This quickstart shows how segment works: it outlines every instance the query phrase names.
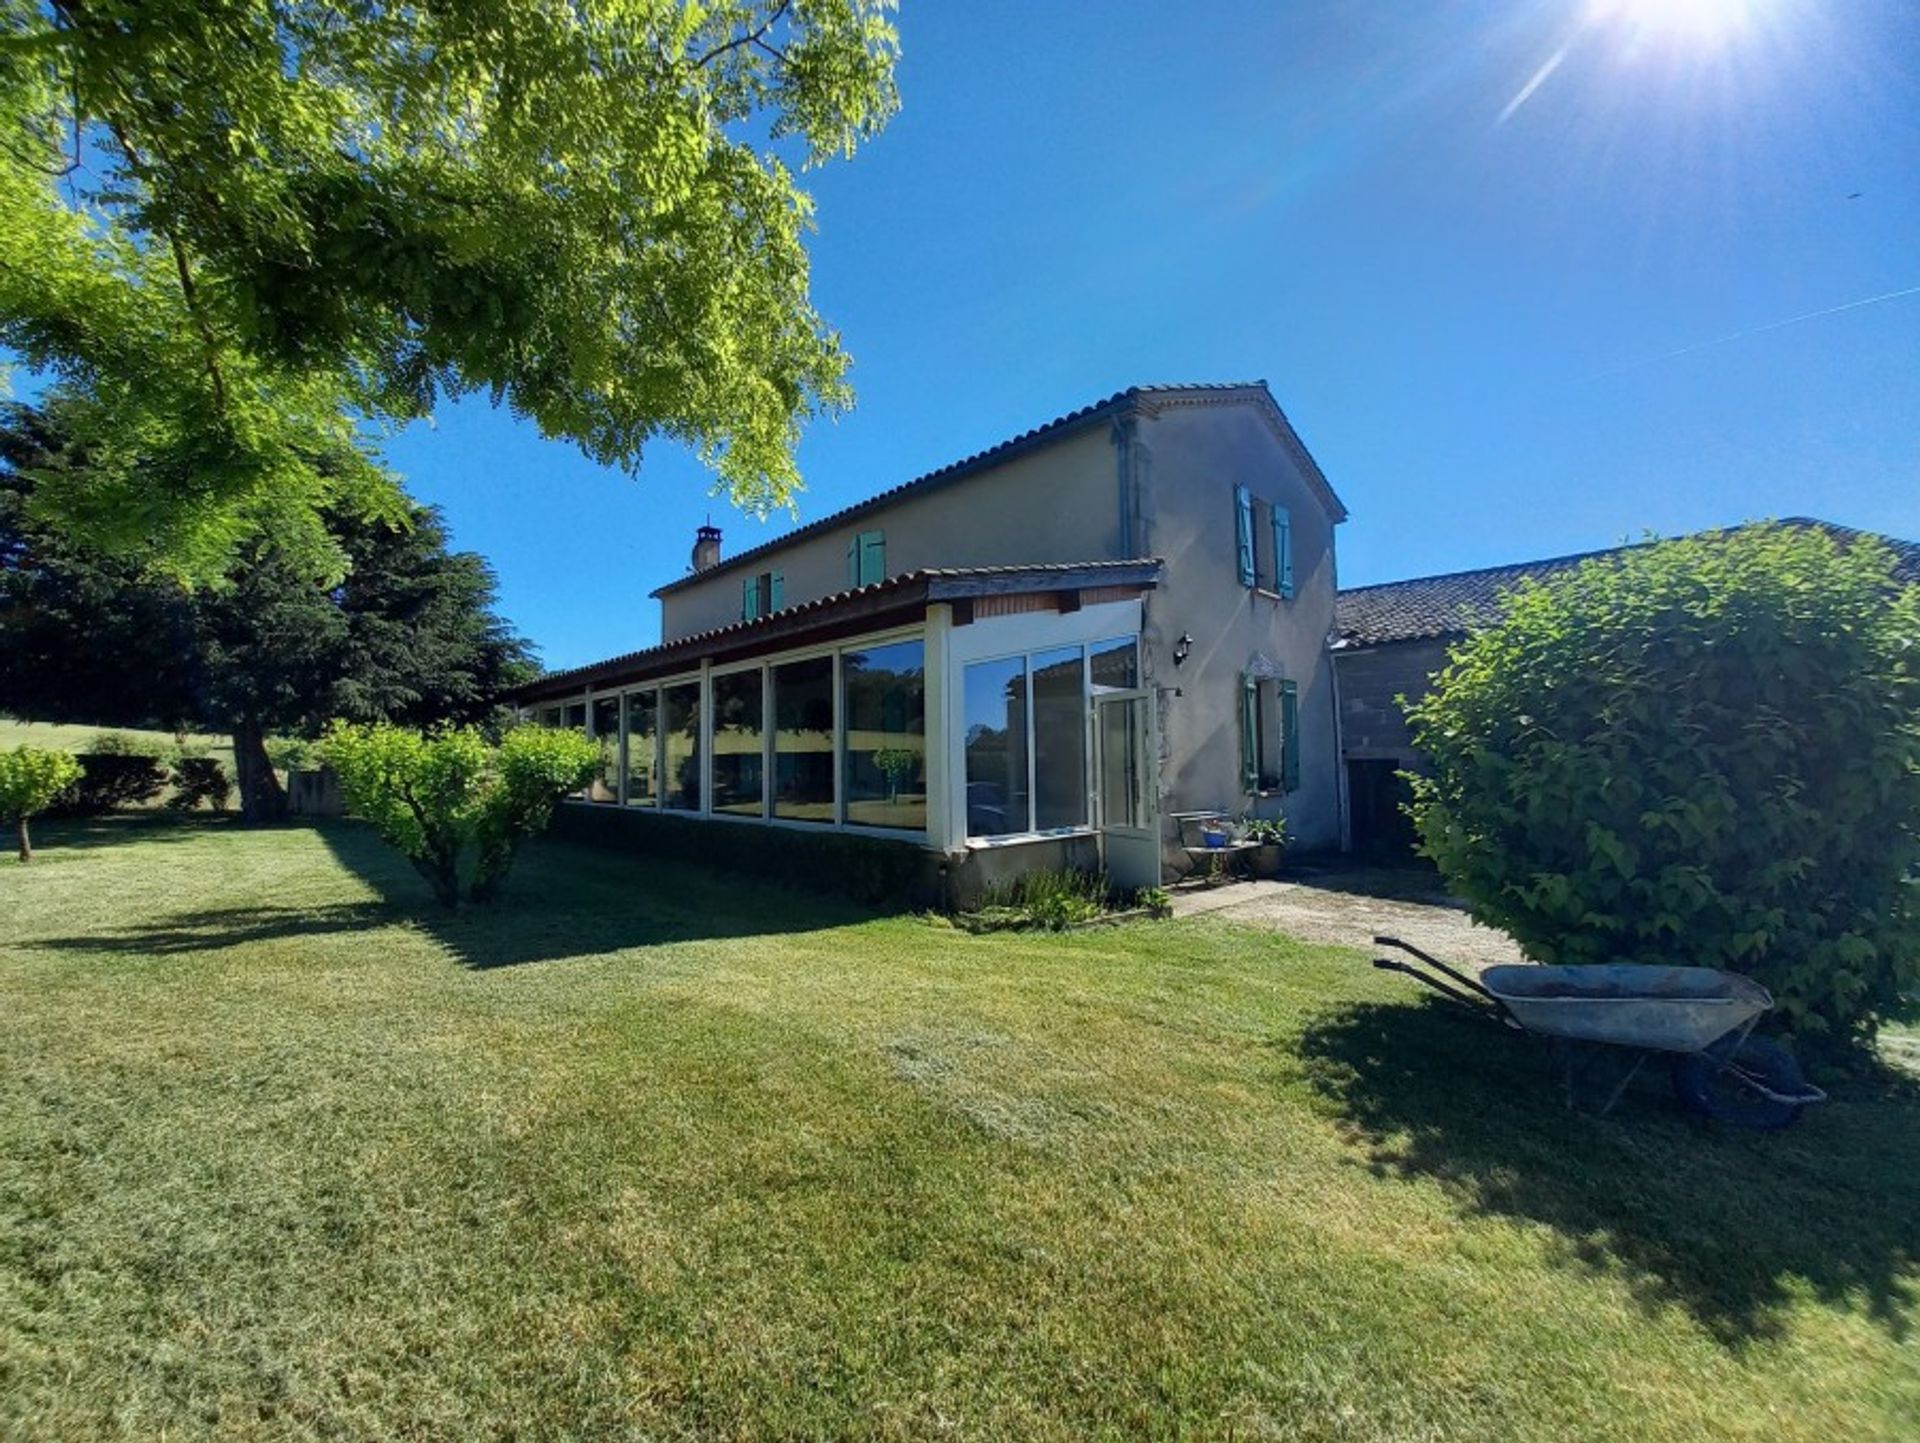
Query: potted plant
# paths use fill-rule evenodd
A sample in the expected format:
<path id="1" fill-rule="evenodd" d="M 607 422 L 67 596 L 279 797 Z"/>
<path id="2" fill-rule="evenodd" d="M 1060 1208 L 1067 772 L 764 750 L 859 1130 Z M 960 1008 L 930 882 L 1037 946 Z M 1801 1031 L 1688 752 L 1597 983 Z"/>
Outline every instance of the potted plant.
<path id="1" fill-rule="evenodd" d="M 1279 875 L 1287 836 L 1284 818 L 1268 818 L 1248 817 L 1241 823 L 1245 839 L 1258 844 L 1251 856 L 1252 870 L 1257 877 L 1270 878 Z"/>

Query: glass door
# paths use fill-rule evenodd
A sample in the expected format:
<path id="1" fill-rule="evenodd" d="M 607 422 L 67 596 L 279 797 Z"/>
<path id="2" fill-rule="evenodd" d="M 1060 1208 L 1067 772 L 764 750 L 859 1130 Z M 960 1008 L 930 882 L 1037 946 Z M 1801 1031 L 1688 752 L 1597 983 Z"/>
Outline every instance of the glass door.
<path id="1" fill-rule="evenodd" d="M 1143 691 L 1099 693 L 1094 700 L 1096 791 L 1104 864 L 1114 884 L 1127 887 L 1154 886 L 1162 879 L 1151 693 Z"/>

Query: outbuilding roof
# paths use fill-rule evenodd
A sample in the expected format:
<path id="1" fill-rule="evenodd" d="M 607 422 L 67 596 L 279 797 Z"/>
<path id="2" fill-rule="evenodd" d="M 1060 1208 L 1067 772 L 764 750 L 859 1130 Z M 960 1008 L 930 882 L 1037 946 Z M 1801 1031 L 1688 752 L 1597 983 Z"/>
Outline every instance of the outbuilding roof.
<path id="1" fill-rule="evenodd" d="M 1615 547 L 1531 561 L 1409 579 L 1340 591 L 1336 601 L 1336 638 L 1344 649 L 1422 640 L 1452 639 L 1498 618 L 1501 597 L 1525 579 L 1542 577 L 1571 568 L 1591 558 L 1620 554 L 1632 547 Z M 1817 528 L 1845 542 L 1869 536 L 1891 548 L 1896 556 L 1895 576 L 1904 583 L 1920 583 L 1920 545 L 1811 518 L 1787 518 L 1779 524 Z"/>
<path id="2" fill-rule="evenodd" d="M 764 558 L 773 552 L 844 525 L 906 499 L 946 486 L 1090 426 L 1112 422 L 1133 411 L 1150 413 L 1159 405 L 1252 403 L 1259 406 L 1335 521 L 1345 520 L 1348 513 L 1263 380 L 1248 382 L 1138 385 L 1068 413 L 777 537 L 656 588 L 650 595 L 659 598 Z"/>
<path id="3" fill-rule="evenodd" d="M 842 635 L 858 629 L 873 630 L 924 615 L 927 604 L 992 596 L 1130 586 L 1144 589 L 1157 585 L 1164 564 L 1157 558 L 920 569 L 788 607 L 750 621 L 735 622 L 652 647 L 537 678 L 512 692 L 514 701 L 526 703 L 574 694 L 587 687 L 642 680 L 681 671 L 705 658 L 732 660 L 827 635 Z"/>

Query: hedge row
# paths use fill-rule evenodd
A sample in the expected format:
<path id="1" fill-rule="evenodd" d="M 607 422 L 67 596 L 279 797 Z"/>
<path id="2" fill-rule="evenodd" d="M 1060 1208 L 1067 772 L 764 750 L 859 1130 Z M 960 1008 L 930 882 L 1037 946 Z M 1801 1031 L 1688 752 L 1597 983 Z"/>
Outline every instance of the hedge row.
<path id="1" fill-rule="evenodd" d="M 226 807 L 233 785 L 220 761 L 209 758 L 180 758 L 167 767 L 154 757 L 109 752 L 76 754 L 82 775 L 47 809 L 47 815 L 58 817 L 83 817 L 152 802 L 172 783 L 175 792 L 166 802 L 167 807 L 187 811 L 203 802 L 217 810 Z"/>

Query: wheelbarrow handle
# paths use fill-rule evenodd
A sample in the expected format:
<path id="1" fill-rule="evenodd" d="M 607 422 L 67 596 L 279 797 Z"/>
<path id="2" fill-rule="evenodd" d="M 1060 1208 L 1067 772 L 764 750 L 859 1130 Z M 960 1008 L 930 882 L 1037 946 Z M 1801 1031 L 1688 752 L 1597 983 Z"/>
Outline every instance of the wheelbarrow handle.
<path id="1" fill-rule="evenodd" d="M 1391 947 L 1405 951 L 1481 998 L 1499 1005 L 1498 1001 L 1481 983 L 1406 942 L 1390 936 L 1377 935 L 1372 939 L 1376 945 Z M 1376 961 L 1375 965 L 1421 977 L 1421 973 L 1402 964 L 1389 965 Z"/>

